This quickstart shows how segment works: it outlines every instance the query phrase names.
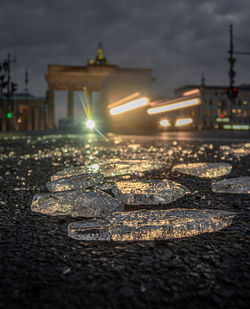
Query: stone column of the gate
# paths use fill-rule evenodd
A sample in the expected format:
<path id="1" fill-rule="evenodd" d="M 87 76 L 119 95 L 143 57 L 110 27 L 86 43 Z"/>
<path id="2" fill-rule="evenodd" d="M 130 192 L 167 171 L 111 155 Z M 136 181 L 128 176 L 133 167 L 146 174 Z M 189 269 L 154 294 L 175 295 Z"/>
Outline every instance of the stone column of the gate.
<path id="1" fill-rule="evenodd" d="M 60 90 L 67 91 L 67 115 L 69 119 L 71 119 L 73 125 L 73 90 L 78 91 L 82 91 L 85 86 L 90 91 L 98 91 L 101 89 L 103 82 L 113 71 L 117 70 L 117 66 L 109 65 L 105 66 L 105 65 L 72 66 L 52 65 L 48 65 L 48 74 L 45 75 L 48 85 L 48 128 L 53 128 L 54 124 L 54 90 Z"/>
<path id="2" fill-rule="evenodd" d="M 54 105 L 55 97 L 55 93 L 53 88 L 50 88 L 48 91 L 48 128 L 51 129 L 54 127 Z"/>
<path id="3" fill-rule="evenodd" d="M 67 118 L 69 118 L 71 122 L 71 127 L 73 127 L 74 123 L 74 93 L 72 89 L 71 88 L 67 90 Z"/>

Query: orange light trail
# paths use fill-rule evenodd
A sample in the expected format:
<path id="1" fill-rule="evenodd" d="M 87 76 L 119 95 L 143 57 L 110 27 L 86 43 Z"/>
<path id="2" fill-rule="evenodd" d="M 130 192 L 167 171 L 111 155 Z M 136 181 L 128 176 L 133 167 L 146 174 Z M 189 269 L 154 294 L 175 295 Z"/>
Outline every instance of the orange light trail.
<path id="1" fill-rule="evenodd" d="M 117 101 L 108 105 L 107 107 L 110 109 L 120 105 L 122 103 L 124 103 L 129 101 L 139 96 L 140 94 L 140 92 L 135 92 L 137 93 L 134 93 Z"/>
<path id="2" fill-rule="evenodd" d="M 115 115 L 119 114 L 144 106 L 148 104 L 149 100 L 147 97 L 142 97 L 138 99 L 137 99 L 119 106 L 115 107 L 109 110 L 111 115 Z"/>
<path id="3" fill-rule="evenodd" d="M 200 92 L 200 90 L 198 89 L 194 89 L 183 93 L 182 96 L 188 96 L 196 94 L 199 94 Z"/>
<path id="4" fill-rule="evenodd" d="M 147 113 L 151 115 L 154 114 L 170 111 L 171 111 L 175 110 L 192 106 L 197 105 L 199 105 L 201 102 L 199 98 L 195 98 L 193 99 L 192 99 L 175 103 L 166 105 L 159 106 L 157 107 L 149 108 L 147 111 Z"/>

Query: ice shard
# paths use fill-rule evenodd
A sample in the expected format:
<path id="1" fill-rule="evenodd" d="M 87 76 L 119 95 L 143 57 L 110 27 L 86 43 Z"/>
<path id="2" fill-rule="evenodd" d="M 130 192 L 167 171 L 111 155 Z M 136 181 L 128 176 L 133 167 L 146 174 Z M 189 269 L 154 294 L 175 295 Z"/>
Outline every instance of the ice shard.
<path id="1" fill-rule="evenodd" d="M 132 159 L 128 160 L 120 160 L 110 164 L 108 164 L 101 166 L 101 171 L 104 175 L 106 177 L 110 177 L 126 175 L 139 175 L 142 173 L 150 171 L 157 169 L 159 169 L 163 164 L 159 162 L 154 162 L 150 160 L 143 160 Z"/>
<path id="2" fill-rule="evenodd" d="M 109 177 L 120 176 L 129 174 L 130 175 L 137 175 L 147 171 L 149 171 L 160 168 L 164 164 L 157 161 L 157 163 L 150 160 L 143 160 L 133 159 L 125 160 L 115 159 L 111 159 L 107 161 L 100 161 L 99 163 L 91 164 L 85 166 L 81 166 L 69 167 L 59 171 L 56 174 L 51 176 L 51 182 L 61 178 L 76 176 L 83 174 L 94 173 L 98 172 L 102 173 L 105 177 Z"/>
<path id="3" fill-rule="evenodd" d="M 231 172 L 232 168 L 233 167 L 229 164 L 225 163 L 191 163 L 187 164 L 182 164 L 174 166 L 172 170 L 176 172 L 179 172 L 183 174 L 195 176 L 202 178 L 214 178 L 229 174 Z"/>
<path id="4" fill-rule="evenodd" d="M 54 181 L 58 179 L 64 178 L 86 174 L 99 172 L 99 168 L 98 164 L 91 164 L 93 165 L 81 166 L 69 167 L 59 171 L 54 175 L 51 176 L 51 181 Z"/>
<path id="5" fill-rule="evenodd" d="M 248 147 L 240 147 L 238 148 L 232 148 L 230 151 L 231 153 L 236 155 L 240 157 L 244 157 L 245 156 L 250 155 L 250 148 Z"/>
<path id="6" fill-rule="evenodd" d="M 73 190 L 83 190 L 87 188 L 91 187 L 103 181 L 103 175 L 102 175 L 98 173 L 94 173 L 92 174 L 82 174 L 80 175 L 63 178 L 57 179 L 53 181 L 48 182 L 47 185 L 48 190 L 52 192 L 64 191 Z"/>
<path id="7" fill-rule="evenodd" d="M 50 215 L 54 216 L 61 215 L 70 215 L 74 217 L 78 216 L 85 217 L 106 217 L 113 212 L 117 211 L 121 211 L 124 209 L 124 205 L 120 203 L 116 199 L 105 193 L 101 191 L 97 190 L 85 192 L 80 190 L 76 191 L 67 191 L 52 193 L 48 193 L 36 194 L 33 199 L 31 207 L 32 211 Z"/>
<path id="8" fill-rule="evenodd" d="M 250 176 L 247 176 L 243 177 L 236 177 L 238 178 L 225 179 L 221 181 L 216 182 L 212 184 L 212 190 L 215 192 L 222 193 L 226 193 L 245 194 L 250 194 Z"/>
<path id="9" fill-rule="evenodd" d="M 115 182 L 116 186 L 112 189 L 112 193 L 116 196 L 117 199 L 123 203 L 130 205 L 150 205 L 167 204 L 172 202 L 182 197 L 190 191 L 184 186 L 180 184 L 173 182 L 169 180 L 139 180 L 137 181 L 119 181 Z"/>
<path id="10" fill-rule="evenodd" d="M 170 209 L 168 210 L 155 210 L 149 211 L 145 210 L 139 211 L 115 213 L 104 220 L 91 220 L 84 222 L 73 222 L 68 225 L 68 235 L 72 238 L 77 240 L 92 241 L 141 241 L 159 239 L 163 240 L 166 239 L 186 237 L 208 232 L 215 232 L 230 225 L 235 214 L 231 212 L 216 210 L 179 209 Z"/>

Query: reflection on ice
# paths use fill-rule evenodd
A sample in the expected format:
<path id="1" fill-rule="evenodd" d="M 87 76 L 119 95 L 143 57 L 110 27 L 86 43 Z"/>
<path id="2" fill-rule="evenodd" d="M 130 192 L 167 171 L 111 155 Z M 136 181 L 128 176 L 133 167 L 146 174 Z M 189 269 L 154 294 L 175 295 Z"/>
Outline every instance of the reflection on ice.
<path id="1" fill-rule="evenodd" d="M 128 174 L 133 175 L 139 175 L 144 172 L 149 171 L 160 168 L 162 165 L 160 162 L 156 163 L 151 161 L 145 160 L 116 160 L 116 162 L 107 162 L 106 164 L 102 164 L 100 167 L 101 172 L 102 172 L 105 177 L 111 177 L 124 175 Z"/>
<path id="2" fill-rule="evenodd" d="M 79 190 L 77 191 L 67 191 L 52 193 L 48 193 L 36 194 L 33 199 L 31 207 L 32 211 L 55 216 L 58 215 L 70 215 L 74 217 L 78 216 L 85 217 L 106 217 L 115 211 L 122 211 L 125 207 L 116 200 L 116 199 L 101 191 L 97 190 L 85 192 Z"/>
<path id="3" fill-rule="evenodd" d="M 92 220 L 84 222 L 74 222 L 69 224 L 68 229 L 68 235 L 76 240 L 95 241 L 136 241 L 177 238 L 186 237 L 208 232 L 215 232 L 231 224 L 234 214 L 234 213 L 225 211 L 211 210 L 183 209 L 172 209 L 168 210 L 139 211 L 119 213 L 115 213 L 104 220 Z"/>
<path id="4" fill-rule="evenodd" d="M 95 173 L 91 174 L 82 174 L 80 175 L 63 178 L 57 179 L 53 181 L 47 183 L 47 187 L 49 191 L 54 192 L 60 191 L 77 190 L 83 190 L 87 188 L 91 187 L 99 183 L 103 180 L 103 175 L 102 175 L 98 173 Z"/>
<path id="5" fill-rule="evenodd" d="M 220 146 L 220 150 L 223 151 L 224 154 L 228 156 L 229 155 L 233 155 L 240 158 L 245 156 L 250 155 L 250 143 L 245 143 L 241 144 L 233 144 L 229 146 L 230 145 L 224 145 Z"/>
<path id="6" fill-rule="evenodd" d="M 225 163 L 192 163 L 188 164 L 183 164 L 177 165 L 173 167 L 173 171 L 179 172 L 183 174 L 201 177 L 202 178 L 213 178 L 218 177 L 229 174 L 231 172 L 232 168 L 233 167 L 229 164 Z"/>
<path id="7" fill-rule="evenodd" d="M 51 181 L 52 181 L 63 178 L 85 174 L 94 173 L 99 172 L 99 168 L 98 164 L 91 164 L 93 165 L 84 166 L 69 167 L 62 170 L 58 171 L 55 175 L 51 176 Z"/>
<path id="8" fill-rule="evenodd" d="M 228 179 L 225 179 L 221 181 L 213 183 L 212 186 L 212 190 L 215 192 L 222 193 L 226 193 L 245 194 L 250 194 L 250 176 L 245 176 L 247 177 L 240 177 Z"/>
<path id="9" fill-rule="evenodd" d="M 131 205 L 150 205 L 167 204 L 172 202 L 180 198 L 190 191 L 184 186 L 174 182 L 167 180 L 141 180 L 139 181 L 119 181 L 115 182 L 115 186 L 112 190 L 113 194 L 117 197 L 118 200 L 126 204 Z"/>
<path id="10" fill-rule="evenodd" d="M 162 165 L 162 163 L 156 163 L 151 161 L 145 160 L 128 160 L 110 159 L 106 161 L 100 161 L 97 163 L 84 166 L 80 166 L 70 167 L 64 169 L 56 173 L 56 174 L 50 177 L 52 181 L 62 178 L 80 175 L 82 174 L 100 172 L 106 177 L 111 177 L 124 175 L 128 174 L 133 175 L 138 175 L 144 172 L 149 171 L 160 168 Z"/>

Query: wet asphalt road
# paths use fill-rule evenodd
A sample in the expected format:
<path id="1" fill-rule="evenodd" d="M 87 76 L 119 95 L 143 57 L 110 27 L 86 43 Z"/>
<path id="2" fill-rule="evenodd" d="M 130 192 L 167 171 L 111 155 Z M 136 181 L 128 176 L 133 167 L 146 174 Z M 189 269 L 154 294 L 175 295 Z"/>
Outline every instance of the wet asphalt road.
<path id="1" fill-rule="evenodd" d="M 233 165 L 233 170 L 226 178 L 250 175 L 250 156 L 237 157 L 229 152 L 222 151 L 220 146 L 240 147 L 250 139 L 246 133 L 239 135 L 179 133 L 179 138 L 174 132 L 163 138 L 165 133 L 151 138 L 134 136 L 111 137 L 111 142 L 96 142 L 93 138 L 76 135 L 24 136 L 20 135 L 15 138 L 10 135 L 0 136 L 0 177 L 1 185 L 0 208 L 0 256 L 1 260 L 0 308 L 205 308 L 248 308 L 250 301 L 250 225 L 250 195 L 215 194 L 211 190 L 211 180 L 177 174 L 170 172 L 174 164 L 186 162 L 227 162 Z M 145 178 L 150 179 L 169 178 L 190 188 L 190 194 L 175 202 L 161 207 L 170 209 L 176 207 L 206 209 L 219 209 L 232 211 L 237 213 L 232 225 L 218 232 L 188 238 L 163 241 L 128 243 L 86 243 L 73 240 L 67 237 L 67 223 L 74 221 L 69 217 L 52 217 L 30 212 L 30 205 L 34 194 L 46 190 L 45 185 L 51 175 L 65 166 L 86 163 L 97 158 L 109 158 L 131 156 L 142 158 L 146 153 L 153 157 L 166 159 L 164 168 L 146 173 Z M 131 206 L 126 210 L 146 208 L 142 205 L 135 208 Z M 154 205 L 148 209 L 156 209 Z"/>

